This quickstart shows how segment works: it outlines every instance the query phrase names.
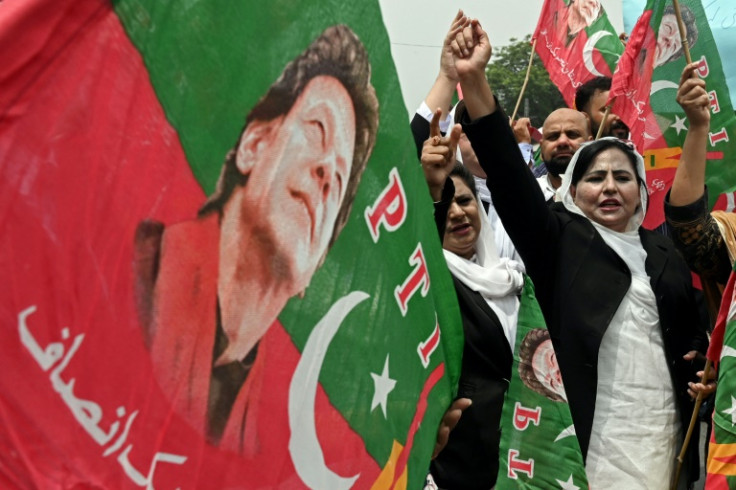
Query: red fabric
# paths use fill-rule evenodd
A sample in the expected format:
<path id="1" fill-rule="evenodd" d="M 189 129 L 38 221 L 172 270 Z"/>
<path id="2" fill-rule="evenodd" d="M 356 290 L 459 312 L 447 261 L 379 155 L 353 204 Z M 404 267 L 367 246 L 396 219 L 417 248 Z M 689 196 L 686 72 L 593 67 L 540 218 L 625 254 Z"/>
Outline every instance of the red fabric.
<path id="1" fill-rule="evenodd" d="M 163 236 L 160 265 L 154 296 L 154 338 L 151 353 L 154 373 L 163 391 L 172 402 L 173 409 L 204 435 L 207 423 L 206 419 L 215 332 L 219 238 L 220 234 L 218 215 L 214 214 L 206 218 L 168 226 Z M 242 464 L 249 472 L 262 473 L 258 480 L 275 486 L 289 480 L 298 482 L 289 454 L 288 389 L 300 355 L 280 323 L 276 320 L 259 344 L 255 363 L 237 397 L 220 444 L 220 448 L 245 455 Z M 377 477 L 379 467 L 365 451 L 362 439 L 352 430 L 329 401 L 324 390 L 319 388 L 316 402 L 317 430 L 325 448 L 334 448 L 326 457 L 327 465 L 338 463 L 345 476 L 361 473 L 363 485 Z M 344 459 L 347 454 L 356 455 L 350 460 Z"/>
<path id="2" fill-rule="evenodd" d="M 643 222 L 643 226 L 648 229 L 654 229 L 661 225 L 665 221 L 664 210 L 664 200 L 668 191 L 671 187 L 676 168 L 662 168 L 660 169 L 651 169 L 646 171 L 646 178 L 648 193 L 648 209 Z M 648 162 L 645 156 L 645 165 Z"/>
<path id="3" fill-rule="evenodd" d="M 568 106 L 573 107 L 576 89 L 585 82 L 596 76 L 588 70 L 584 56 L 584 48 L 588 38 L 585 28 L 568 40 L 568 7 L 563 0 L 545 0 L 539 20 L 533 36 L 536 41 L 536 50 L 552 81 L 558 88 Z M 597 50 L 593 50 L 588 61 L 599 72 L 610 77 L 610 70 L 602 56 Z"/>
<path id="4" fill-rule="evenodd" d="M 736 281 L 736 274 L 731 273 L 728 281 L 726 287 L 723 292 L 721 303 L 714 329 L 711 335 L 709 347 L 706 356 L 715 363 L 720 361 L 728 315 L 729 310 L 734 300 L 734 285 Z"/>
<path id="5" fill-rule="evenodd" d="M 657 34 L 650 25 L 651 18 L 653 14 L 653 10 L 647 10 L 642 14 L 634 28 L 613 77 L 608 103 L 613 105 L 611 112 L 618 115 L 630 127 L 632 139 L 640 152 L 652 148 L 666 148 L 667 146 L 649 103 L 652 76 L 654 68 L 654 59 L 656 48 Z"/>
<path id="6" fill-rule="evenodd" d="M 192 218 L 205 197 L 189 167 L 175 131 L 170 125 L 152 89 L 141 57 L 129 41 L 109 3 L 97 1 L 6 0 L 0 16 L 0 43 L 3 47 L 0 100 L 0 219 L 4 231 L 0 236 L 0 318 L 6 327 L 0 330 L 0 425 L 0 487 L 18 488 L 139 488 L 124 471 L 120 458 L 123 452 L 134 469 L 147 477 L 156 452 L 187 457 L 183 464 L 158 462 L 150 482 L 154 488 L 240 488 L 261 485 L 300 488 L 287 453 L 288 424 L 285 416 L 288 380 L 300 355 L 278 322 L 263 339 L 261 390 L 273 386 L 258 399 L 259 431 L 263 445 L 261 456 L 247 462 L 240 454 L 212 446 L 172 406 L 154 378 L 151 357 L 143 342 L 134 302 L 133 239 L 138 222 L 151 217 L 169 224 Z M 360 470 L 359 488 L 369 486 L 379 470 L 359 439 L 319 388 L 315 405 L 326 462 L 337 474 L 352 475 Z M 33 305 L 36 311 L 26 317 L 27 330 L 42 350 L 58 343 L 69 356 L 67 365 L 56 372 L 78 402 L 94 403 L 102 413 L 96 426 L 108 433 L 119 423 L 114 437 L 100 446 L 72 412 L 72 405 L 55 390 L 51 377 L 59 363 L 46 371 L 21 339 L 19 315 Z M 104 456 L 120 438 L 126 421 L 131 424 L 121 447 Z"/>

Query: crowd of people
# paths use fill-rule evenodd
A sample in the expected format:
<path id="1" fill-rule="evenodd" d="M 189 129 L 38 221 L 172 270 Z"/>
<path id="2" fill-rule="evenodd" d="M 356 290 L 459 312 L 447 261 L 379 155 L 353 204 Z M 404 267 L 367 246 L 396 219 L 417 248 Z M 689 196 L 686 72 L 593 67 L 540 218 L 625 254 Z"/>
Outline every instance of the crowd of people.
<path id="1" fill-rule="evenodd" d="M 410 123 L 417 151 L 434 205 L 434 217 L 458 301 L 465 338 L 458 393 L 440 425 L 428 479 L 439 489 L 489 489 L 495 485 L 500 463 L 501 421 L 517 350 L 555 369 L 538 378 L 534 368 L 522 375 L 523 381 L 551 400 L 567 403 L 591 488 L 668 489 L 697 395 L 711 396 L 716 384 L 701 380 L 709 319 L 699 302 L 690 271 L 700 274 L 713 311 L 736 258 L 736 221 L 733 214 L 709 213 L 704 178 L 710 114 L 708 95 L 694 63 L 684 67 L 676 97 L 687 118 L 688 131 L 673 186 L 664 206 L 671 237 L 641 227 L 649 204 L 643 157 L 627 139 L 630 129 L 617 115 L 605 113 L 612 79 L 598 76 L 578 87 L 574 108 L 560 108 L 548 114 L 540 129 L 539 166 L 534 166 L 531 120 L 509 121 L 484 73 L 493 49 L 480 23 L 458 11 L 444 39 L 438 76 Z M 196 220 L 165 227 L 149 220 L 140 224 L 136 237 L 136 299 L 145 342 L 152 352 L 154 375 L 177 411 L 212 444 L 247 454 L 271 438 L 268 423 L 256 424 L 253 410 L 271 389 L 262 381 L 269 338 L 283 329 L 275 321 L 288 299 L 303 292 L 344 226 L 377 135 L 379 102 L 370 81 L 368 55 L 357 36 L 346 26 L 329 27 L 289 64 L 248 116 L 238 140 L 225 159 L 216 191 L 203 205 Z M 529 277 L 548 328 L 531 330 L 516 347 L 520 296 Z M 601 13 L 595 2 L 579 2 L 562 25 L 570 42 Z M 690 444 L 678 488 L 685 488 L 699 477 L 698 444 Z M 453 107 L 453 94 L 459 84 L 464 99 Z M 302 230 L 303 240 L 294 242 L 288 229 Z M 666 51 L 669 58 L 680 56 L 679 44 Z M 290 219 L 270 220 L 272 208 Z M 299 353 L 280 362 L 296 366 Z M 296 469 L 309 474 L 311 458 Z M 270 185 L 281 180 L 283 187 L 275 193 Z"/>
<path id="2" fill-rule="evenodd" d="M 459 12 L 444 39 L 438 76 L 410 124 L 433 202 L 435 219 L 460 308 L 465 338 L 464 355 L 458 393 L 441 426 L 428 480 L 438 488 L 493 488 L 498 470 L 501 415 L 513 363 L 520 295 L 526 275 L 533 281 L 562 379 L 541 381 L 553 396 L 568 401 L 590 488 L 669 489 L 697 394 L 712 395 L 715 382 L 700 382 L 710 320 L 693 285 L 691 270 L 701 275 L 711 303 L 716 302 L 736 258 L 736 221 L 730 213 L 709 213 L 704 179 L 710 112 L 705 82 L 697 77 L 697 63 L 685 66 L 676 97 L 688 120 L 688 130 L 675 180 L 665 204 L 669 236 L 641 227 L 649 204 L 643 157 L 628 139 L 629 127 L 614 114 L 603 117 L 612 79 L 598 76 L 577 88 L 576 107 L 555 109 L 543 122 L 539 146 L 543 172 L 534 169 L 528 120 L 509 121 L 484 73 L 493 49 L 479 21 Z M 689 445 L 678 488 L 688 488 L 699 476 L 699 445 Z M 464 99 L 453 108 L 452 97 L 458 84 Z M 593 140 L 601 125 L 603 138 Z"/>

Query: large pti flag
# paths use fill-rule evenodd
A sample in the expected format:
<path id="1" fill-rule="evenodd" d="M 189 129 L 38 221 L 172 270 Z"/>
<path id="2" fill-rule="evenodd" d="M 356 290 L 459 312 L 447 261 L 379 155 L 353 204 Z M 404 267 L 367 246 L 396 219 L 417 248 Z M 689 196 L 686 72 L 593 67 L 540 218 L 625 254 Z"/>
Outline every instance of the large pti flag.
<path id="1" fill-rule="evenodd" d="M 671 0 L 650 0 L 632 32 L 624 54 L 614 77 L 611 97 L 616 97 L 612 112 L 618 114 L 631 129 L 631 137 L 645 158 L 650 205 L 644 224 L 647 228 L 655 228 L 664 221 L 663 200 L 672 183 L 688 127 L 684 112 L 675 99 L 680 77 L 686 62 Z M 708 143 L 706 177 L 712 206 L 732 210 L 734 206 L 733 190 L 736 186 L 736 168 L 727 164 L 736 157 L 736 120 L 724 76 L 720 57 L 704 12 L 700 0 L 680 0 L 680 5 L 692 59 L 700 64 L 698 75 L 705 80 L 711 107 L 711 127 Z"/>
<path id="2" fill-rule="evenodd" d="M 573 107 L 576 89 L 588 80 L 597 76 L 611 76 L 618 60 L 624 48 L 599 1 L 585 2 L 566 0 L 545 0 L 533 38 L 536 42 L 536 51 L 567 104 Z"/>
<path id="3" fill-rule="evenodd" d="M 418 488 L 424 481 L 439 421 L 454 395 L 462 349 L 462 331 L 453 288 L 437 238 L 430 201 L 408 127 L 378 3 L 323 0 L 301 3 L 210 2 L 133 0 L 7 0 L 0 5 L 0 218 L 3 232 L 0 238 L 0 367 L 0 488 Z"/>
<path id="4" fill-rule="evenodd" d="M 496 486 L 498 490 L 523 488 L 544 490 L 552 488 L 575 489 L 588 488 L 583 460 L 550 337 L 540 308 L 537 301 L 531 281 L 527 278 L 521 300 L 512 374 L 502 416 L 499 472 Z"/>

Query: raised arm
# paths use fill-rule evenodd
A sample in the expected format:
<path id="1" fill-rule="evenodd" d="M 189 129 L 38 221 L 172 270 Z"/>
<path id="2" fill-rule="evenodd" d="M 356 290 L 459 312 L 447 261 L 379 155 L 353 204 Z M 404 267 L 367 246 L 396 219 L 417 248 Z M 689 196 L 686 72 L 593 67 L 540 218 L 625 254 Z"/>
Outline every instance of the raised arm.
<path id="1" fill-rule="evenodd" d="M 425 99 L 425 103 L 429 108 L 433 109 L 438 107 L 442 109 L 440 120 L 444 120 L 448 114 L 454 92 L 459 81 L 458 75 L 454 65 L 453 54 L 451 44 L 455 37 L 471 22 L 464 14 L 462 10 L 459 10 L 452 22 L 451 26 L 444 39 L 442 49 L 440 61 L 440 68 L 436 79 Z"/>
<path id="2" fill-rule="evenodd" d="M 457 34 L 451 44 L 455 58 L 455 66 L 463 92 L 466 108 L 471 120 L 475 120 L 495 112 L 497 108 L 494 96 L 485 77 L 485 69 L 492 53 L 492 48 L 488 37 L 476 18 L 467 27 Z"/>
<path id="3" fill-rule="evenodd" d="M 683 70 L 677 95 L 677 101 L 685 111 L 689 125 L 679 164 L 676 171 L 671 190 L 669 202 L 675 206 L 683 206 L 693 203 L 703 196 L 705 181 L 706 151 L 707 140 L 710 123 L 709 101 L 705 86 L 705 82 L 696 75 L 697 63 L 692 63 Z"/>
<path id="4" fill-rule="evenodd" d="M 549 242 L 556 236 L 551 227 L 554 223 L 549 219 L 551 215 L 540 187 L 523 158 L 506 116 L 496 102 L 491 88 L 485 78 L 485 68 L 491 54 L 491 48 L 488 37 L 477 21 L 472 21 L 470 26 L 464 30 L 462 37 L 458 36 L 453 44 L 456 59 L 455 64 L 459 76 L 469 118 L 462 121 L 463 128 L 471 142 L 481 165 L 487 176 L 487 185 L 490 190 L 494 206 L 508 234 L 525 263 L 527 270 L 536 282 L 533 272 L 547 262 L 547 256 L 550 252 Z"/>
<path id="5" fill-rule="evenodd" d="M 460 135 L 461 129 L 459 125 L 455 125 L 446 137 L 442 137 L 439 126 L 439 121 L 441 114 L 441 109 L 437 108 L 430 123 L 430 137 L 424 142 L 421 157 L 422 166 L 432 199 L 435 203 L 435 221 L 441 241 L 444 235 L 447 212 L 454 195 L 454 186 L 449 176 L 455 163 L 455 153 Z"/>
<path id="6" fill-rule="evenodd" d="M 673 241 L 682 254 L 690 268 L 704 279 L 704 289 L 713 291 L 709 295 L 709 309 L 714 310 L 719 302 L 718 295 L 709 281 L 725 284 L 731 269 L 727 248 L 715 219 L 709 212 L 705 186 L 706 147 L 709 128 L 710 115 L 705 83 L 695 76 L 696 64 L 691 64 L 686 67 L 682 74 L 677 100 L 686 112 L 689 126 L 680 162 L 676 171 L 672 187 L 665 201 L 665 215 L 670 226 L 670 234 Z"/>
<path id="7" fill-rule="evenodd" d="M 455 69 L 451 43 L 462 29 L 469 24 L 470 20 L 459 10 L 452 22 L 450 28 L 446 34 L 443 43 L 440 59 L 439 71 L 434 83 L 425 98 L 422 105 L 418 109 L 411 122 L 411 127 L 418 153 L 420 157 L 424 141 L 429 137 L 428 125 L 435 108 L 441 108 L 442 112 L 440 118 L 443 123 L 441 129 L 446 130 L 450 122 L 448 115 L 454 93 L 459 80 Z"/>

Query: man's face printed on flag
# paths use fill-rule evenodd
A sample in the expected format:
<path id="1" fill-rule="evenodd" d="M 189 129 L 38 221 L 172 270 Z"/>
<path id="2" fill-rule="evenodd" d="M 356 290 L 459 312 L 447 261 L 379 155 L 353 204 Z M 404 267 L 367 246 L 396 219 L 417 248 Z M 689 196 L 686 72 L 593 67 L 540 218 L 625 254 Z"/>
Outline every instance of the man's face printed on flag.
<path id="1" fill-rule="evenodd" d="M 659 30 L 654 63 L 655 67 L 660 66 L 666 63 L 681 49 L 682 44 L 675 14 L 664 14 L 662 18 Z"/>
<path id="2" fill-rule="evenodd" d="M 556 359 L 556 355 L 551 340 L 547 339 L 540 343 L 534 352 L 531 363 L 536 378 L 549 390 L 557 394 L 566 400 L 566 395 L 563 384 L 560 369 Z"/>
<path id="3" fill-rule="evenodd" d="M 568 26 L 571 33 L 575 33 L 591 25 L 598 17 L 601 11 L 601 5 L 599 0 L 573 0 L 573 2 L 570 6 L 570 14 L 568 18 Z"/>
<path id="4" fill-rule="evenodd" d="M 242 214 L 254 228 L 272 259 L 272 270 L 293 281 L 294 295 L 305 288 L 327 250 L 337 215 L 345 194 L 351 170 L 355 137 L 355 116 L 351 99 L 346 89 L 337 79 L 327 76 L 319 76 L 310 81 L 289 112 L 284 116 L 271 121 L 249 125 L 238 149 L 237 164 L 243 174 L 249 173 L 248 184 L 243 187 Z"/>

